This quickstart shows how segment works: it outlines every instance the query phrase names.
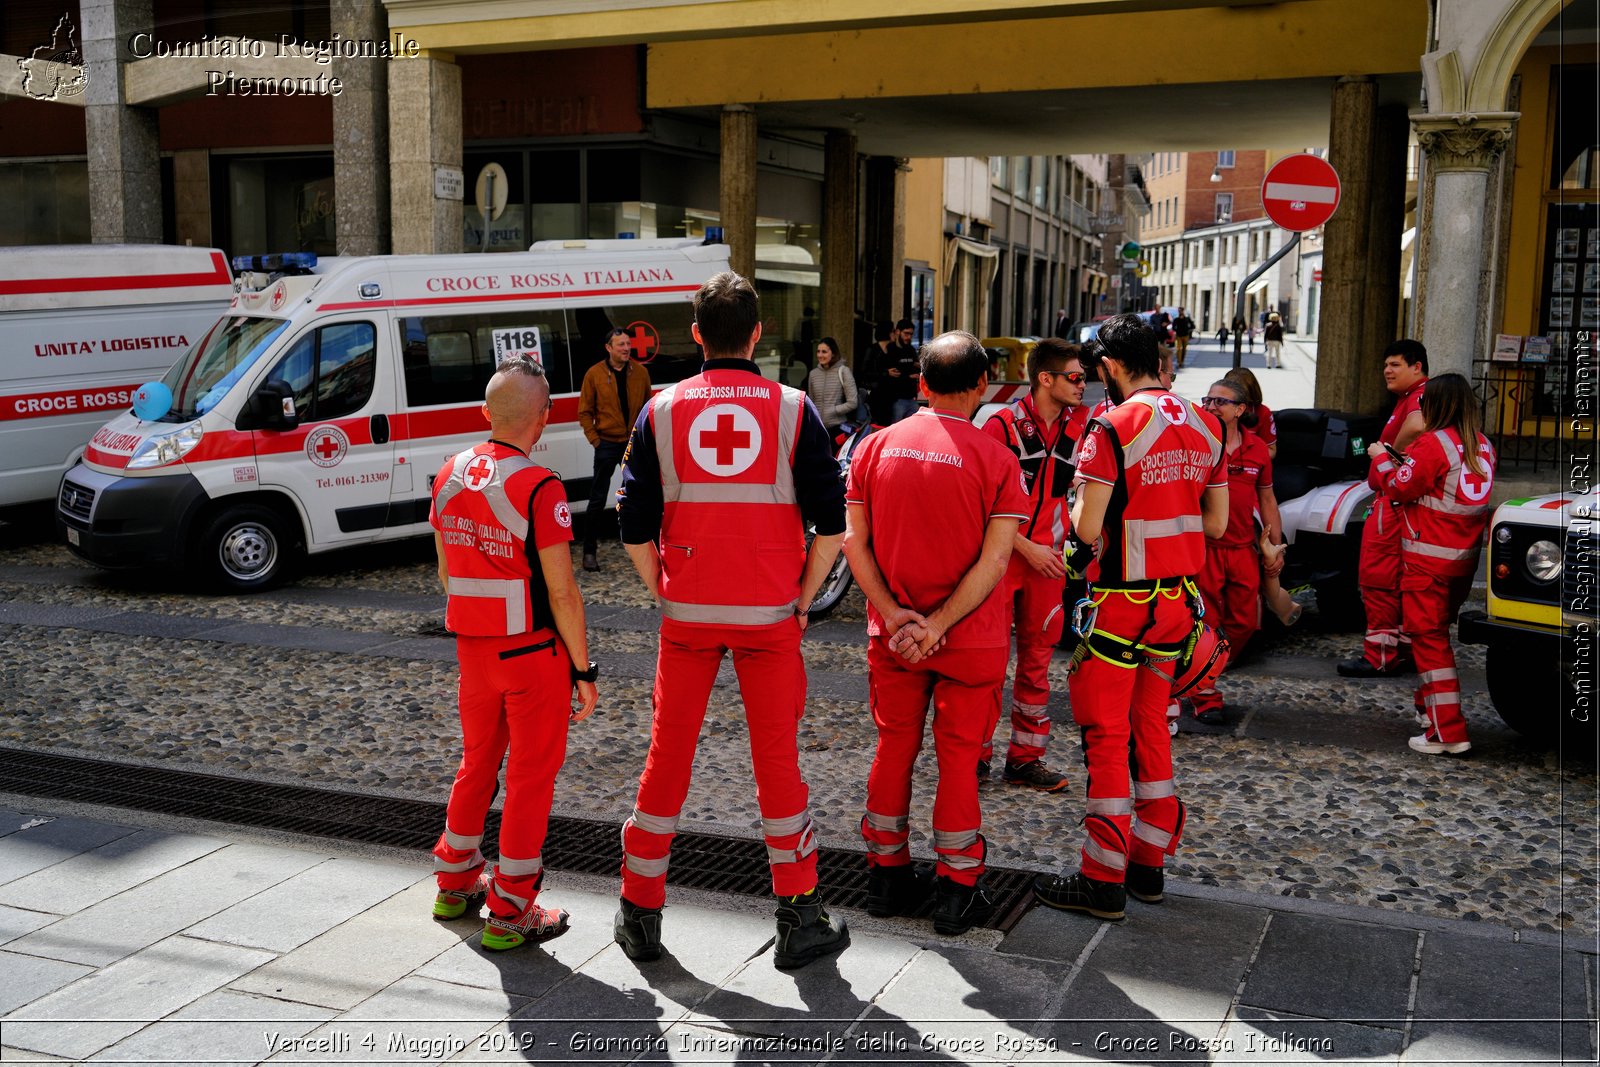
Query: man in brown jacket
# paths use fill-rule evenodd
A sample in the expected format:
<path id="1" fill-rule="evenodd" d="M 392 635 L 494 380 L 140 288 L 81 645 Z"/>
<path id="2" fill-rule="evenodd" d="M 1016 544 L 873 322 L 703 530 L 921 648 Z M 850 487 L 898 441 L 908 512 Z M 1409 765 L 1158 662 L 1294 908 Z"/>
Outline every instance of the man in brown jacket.
<path id="1" fill-rule="evenodd" d="M 610 482 L 624 454 L 632 425 L 650 396 L 650 381 L 646 367 L 631 360 L 631 341 L 628 332 L 620 328 L 609 331 L 605 343 L 606 357 L 589 368 L 582 381 L 578 409 L 578 418 L 584 433 L 595 449 L 594 466 L 586 517 L 583 568 L 588 571 L 598 571 L 597 549 L 599 530 L 605 518 Z"/>

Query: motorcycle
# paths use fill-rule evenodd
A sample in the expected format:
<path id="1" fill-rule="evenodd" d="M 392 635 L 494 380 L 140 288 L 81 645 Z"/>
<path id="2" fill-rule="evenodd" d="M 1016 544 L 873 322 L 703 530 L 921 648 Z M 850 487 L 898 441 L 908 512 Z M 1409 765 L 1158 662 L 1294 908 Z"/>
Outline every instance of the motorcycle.
<path id="1" fill-rule="evenodd" d="M 809 616 L 813 621 L 826 617 L 838 604 L 852 584 L 852 576 L 846 556 L 841 552 L 828 572 L 811 603 Z M 837 457 L 841 482 L 847 485 L 851 459 L 861 442 L 877 428 L 869 422 L 865 421 L 852 430 L 841 445 Z M 808 553 L 815 536 L 815 528 L 807 523 L 806 542 Z"/>

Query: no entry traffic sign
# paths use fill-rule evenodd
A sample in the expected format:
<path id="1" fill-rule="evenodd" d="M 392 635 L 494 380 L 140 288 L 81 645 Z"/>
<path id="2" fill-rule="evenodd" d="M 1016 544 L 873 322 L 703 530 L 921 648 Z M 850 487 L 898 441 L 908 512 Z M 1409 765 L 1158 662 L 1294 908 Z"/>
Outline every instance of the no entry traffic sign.
<path id="1" fill-rule="evenodd" d="M 1291 231 L 1306 231 L 1322 225 L 1334 214 L 1339 202 L 1341 189 L 1337 172 L 1324 160 L 1311 154 L 1298 154 L 1279 161 L 1266 173 L 1262 187 L 1263 206 L 1268 216 L 1276 225 Z"/>

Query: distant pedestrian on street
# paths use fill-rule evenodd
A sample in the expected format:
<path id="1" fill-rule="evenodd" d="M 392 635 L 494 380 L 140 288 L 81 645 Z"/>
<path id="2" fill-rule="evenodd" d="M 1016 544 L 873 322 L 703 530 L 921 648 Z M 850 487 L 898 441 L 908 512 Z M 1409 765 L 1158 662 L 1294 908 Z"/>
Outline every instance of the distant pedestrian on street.
<path id="1" fill-rule="evenodd" d="M 831 438 L 836 435 L 845 422 L 853 418 L 858 406 L 857 386 L 850 368 L 844 364 L 837 342 L 831 337 L 824 337 L 817 344 L 815 365 L 809 373 L 806 392 L 822 418 Z"/>
<path id="2" fill-rule="evenodd" d="M 1172 326 L 1176 356 L 1176 369 L 1181 370 L 1185 362 L 1187 349 L 1196 327 L 1194 321 L 1188 314 L 1186 308 L 1180 308 L 1178 316 L 1172 320 Z"/>
<path id="3" fill-rule="evenodd" d="M 1224 325 L 1218 330 L 1216 335 L 1219 347 L 1226 347 L 1230 334 L 1228 326 Z"/>
<path id="4" fill-rule="evenodd" d="M 1066 309 L 1059 309 L 1057 314 L 1052 332 L 1052 336 L 1059 339 L 1070 340 L 1070 331 L 1071 323 Z"/>
<path id="5" fill-rule="evenodd" d="M 476 916 L 486 898 L 490 912 L 480 940 L 486 949 L 502 950 L 559 936 L 568 928 L 568 912 L 537 904 L 544 872 L 542 854 L 557 773 L 564 759 L 569 721 L 582 721 L 597 706 L 597 667 L 589 661 L 584 610 L 570 563 L 571 513 L 559 476 L 527 458 L 548 424 L 551 407 L 549 384 L 537 362 L 516 358 L 503 362 L 488 383 L 483 411 L 490 425 L 490 440 L 448 459 L 435 478 L 430 522 L 434 526 L 439 578 L 447 594 L 446 625 L 456 636 L 460 668 L 459 709 L 464 751 L 447 806 L 446 826 L 434 849 L 437 892 L 432 915 L 441 921 Z M 499 858 L 491 877 L 480 849 L 486 814 L 495 794 L 502 759 L 506 767 L 505 801 L 499 836 Z"/>
<path id="6" fill-rule="evenodd" d="M 1264 345 L 1266 357 L 1266 365 L 1269 369 L 1282 367 L 1281 353 L 1284 339 L 1284 331 L 1279 314 L 1274 312 L 1268 315 L 1267 322 L 1264 329 Z"/>
<path id="7" fill-rule="evenodd" d="M 894 393 L 895 398 L 891 413 L 891 421 L 898 422 L 908 417 L 917 410 L 918 382 L 920 371 L 917 349 L 913 343 L 914 327 L 910 319 L 902 318 L 895 325 L 893 339 L 888 351 L 889 363 L 889 376 L 895 383 Z"/>
<path id="8" fill-rule="evenodd" d="M 607 333 L 604 357 L 589 368 L 582 381 L 577 414 L 581 429 L 595 450 L 593 472 L 586 515 L 583 566 L 586 571 L 598 571 L 597 547 L 600 530 L 614 522 L 614 504 L 610 492 L 611 481 L 625 450 L 632 423 L 650 394 L 650 379 L 645 367 L 631 359 L 631 340 L 628 331 L 618 328 Z"/>
<path id="9" fill-rule="evenodd" d="M 1068 574 L 1086 574 L 1091 592 L 1079 613 L 1083 634 L 1070 679 L 1072 713 L 1082 732 L 1087 773 L 1086 836 L 1077 873 L 1041 877 L 1034 882 L 1035 897 L 1048 906 L 1114 921 L 1123 917 L 1127 892 L 1151 904 L 1164 898 L 1164 858 L 1175 853 L 1186 821 L 1173 779 L 1166 709 L 1171 697 L 1174 666 L 1197 627 L 1191 601 L 1205 558 L 1205 537 L 1221 535 L 1228 521 L 1228 488 L 1219 423 L 1160 385 L 1158 339 L 1135 315 L 1121 315 L 1105 323 L 1099 332 L 1102 375 L 1115 408 L 1091 422 L 1079 452 L 1072 541 L 1067 552 Z"/>
<path id="10" fill-rule="evenodd" d="M 1448 630 L 1470 590 L 1489 517 L 1496 460 L 1494 449 L 1479 429 L 1479 402 L 1466 378 L 1450 372 L 1430 380 L 1420 402 L 1425 431 L 1412 442 L 1403 463 L 1397 463 L 1381 442 L 1369 445 L 1376 479 L 1398 512 L 1402 530 L 1400 594 L 1402 626 L 1410 636 L 1420 683 L 1413 699 L 1423 733 L 1409 738 L 1411 749 L 1428 754 L 1462 754 L 1471 748 L 1461 707 L 1460 684 Z"/>
<path id="11" fill-rule="evenodd" d="M 1241 336 L 1245 339 L 1252 351 L 1254 332 L 1243 316 L 1236 316 L 1232 321 L 1231 328 L 1233 333 L 1236 337 Z"/>
<path id="12" fill-rule="evenodd" d="M 869 869 L 868 912 L 876 917 L 910 913 L 926 899 L 927 884 L 913 872 L 908 841 L 914 765 L 923 741 L 931 700 L 938 775 L 932 818 L 932 844 L 937 858 L 933 922 L 936 932 L 957 935 L 988 919 L 994 906 L 982 883 L 986 852 L 975 772 L 981 745 L 998 723 L 1009 644 L 1007 601 L 1001 587 L 1020 522 L 1030 513 L 1016 456 L 971 424 L 987 383 L 987 354 L 974 336 L 957 330 L 935 338 L 923 350 L 921 388 L 931 403 L 908 419 L 865 439 L 851 464 L 845 553 L 868 601 L 868 658 L 871 712 L 879 734 L 862 825 Z"/>
<path id="13" fill-rule="evenodd" d="M 709 698 L 724 656 L 732 651 L 750 739 L 756 793 L 777 905 L 774 965 L 795 969 L 849 945 L 844 921 L 828 913 L 816 888 L 817 835 L 798 761 L 797 729 L 805 707 L 806 673 L 800 645 L 811 600 L 837 557 L 845 526 L 843 489 L 823 421 L 803 392 L 762 378 L 752 359 L 762 331 L 757 293 L 747 278 L 725 271 L 704 282 L 694 299 L 692 333 L 707 357 L 698 375 L 663 389 L 645 406 L 630 439 L 619 511 L 623 543 L 662 614 L 649 750 L 632 814 L 624 824 L 621 899 L 613 936 L 631 960 L 659 958 L 667 869 Z M 816 535 L 808 550 L 805 522 L 813 523 Z"/>

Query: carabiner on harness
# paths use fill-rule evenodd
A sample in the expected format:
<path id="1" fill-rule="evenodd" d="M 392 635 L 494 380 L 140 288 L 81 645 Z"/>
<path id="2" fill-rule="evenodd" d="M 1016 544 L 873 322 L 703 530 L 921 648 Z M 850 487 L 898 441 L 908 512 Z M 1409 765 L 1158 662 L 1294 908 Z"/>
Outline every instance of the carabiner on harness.
<path id="1" fill-rule="evenodd" d="M 1087 638 L 1094 628 L 1098 612 L 1098 603 L 1085 596 L 1077 601 L 1073 609 L 1071 624 L 1072 630 L 1081 638 Z"/>

